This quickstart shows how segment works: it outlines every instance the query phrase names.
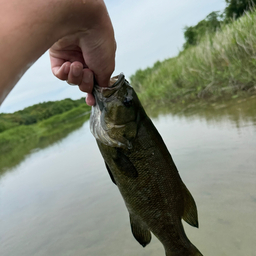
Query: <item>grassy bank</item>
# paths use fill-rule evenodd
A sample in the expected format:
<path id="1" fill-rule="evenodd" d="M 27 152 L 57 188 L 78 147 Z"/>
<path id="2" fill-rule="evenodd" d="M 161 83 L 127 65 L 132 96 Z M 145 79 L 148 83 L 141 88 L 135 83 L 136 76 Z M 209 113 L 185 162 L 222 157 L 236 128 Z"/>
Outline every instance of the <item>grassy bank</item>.
<path id="1" fill-rule="evenodd" d="M 72 131 L 82 126 L 85 121 L 89 119 L 90 108 L 84 103 L 60 114 L 57 114 L 46 119 L 33 124 L 27 125 L 21 125 L 15 126 L 4 131 L 0 133 L 0 174 L 8 168 L 12 167 L 19 163 L 31 150 L 38 148 L 43 148 L 65 137 Z"/>
<path id="2" fill-rule="evenodd" d="M 207 35 L 202 39 L 198 45 L 189 47 L 174 58 L 168 59 L 162 62 L 157 62 L 152 68 L 148 68 L 144 70 L 138 70 L 131 78 L 131 84 L 138 93 L 141 100 L 144 105 L 151 105 L 157 103 L 184 103 L 194 101 L 200 99 L 206 99 L 209 101 L 214 101 L 222 97 L 232 98 L 255 93 L 256 89 L 256 12 L 244 16 L 230 24 L 225 25 L 216 33 Z"/>
<path id="3" fill-rule="evenodd" d="M 25 125 L 19 125 L 11 128 L 0 133 L 0 152 L 2 153 L 7 152 L 11 150 L 18 144 L 28 140 L 29 139 L 41 138 L 56 134 L 57 134 L 72 125 L 73 120 L 87 113 L 87 119 L 90 117 L 88 112 L 90 108 L 85 104 L 81 105 L 63 113 L 55 115 L 35 124 Z"/>
<path id="4" fill-rule="evenodd" d="M 86 105 L 83 98 L 77 100 L 67 99 L 62 100 L 58 101 L 52 101 L 40 103 L 26 108 L 22 110 L 11 113 L 0 113 L 0 133 L 4 131 L 20 125 L 29 125 L 37 123 L 50 118 L 51 117 L 68 111 L 82 105 Z"/>

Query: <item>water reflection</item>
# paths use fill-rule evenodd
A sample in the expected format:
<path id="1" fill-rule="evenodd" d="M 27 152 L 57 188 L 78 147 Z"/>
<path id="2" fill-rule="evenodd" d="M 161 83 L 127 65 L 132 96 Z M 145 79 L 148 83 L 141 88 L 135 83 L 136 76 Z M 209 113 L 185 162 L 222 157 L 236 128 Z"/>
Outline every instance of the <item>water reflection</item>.
<path id="1" fill-rule="evenodd" d="M 254 95 L 247 98 L 235 99 L 231 99 L 223 101 L 219 101 L 211 104 L 205 101 L 197 102 L 196 104 L 192 103 L 185 106 L 181 104 L 173 105 L 166 105 L 160 108 L 157 106 L 147 106 L 146 109 L 150 116 L 156 118 L 160 114 L 167 114 L 172 113 L 173 116 L 185 117 L 185 118 L 190 120 L 197 119 L 201 119 L 205 120 L 210 123 L 220 123 L 223 121 L 225 122 L 227 119 L 233 123 L 239 128 L 249 122 L 250 123 L 256 124 L 256 96 Z"/>
<path id="2" fill-rule="evenodd" d="M 49 131 L 44 132 L 46 133 L 41 133 L 27 140 L 22 143 L 16 145 L 16 147 L 11 150 L 3 152 L 0 151 L 0 176 L 9 171 L 11 167 L 14 167 L 26 158 L 29 154 L 33 152 L 47 147 L 52 144 L 57 142 L 64 138 L 71 132 L 81 127 L 85 121 L 89 119 L 89 114 L 84 115 L 70 121 L 65 123 L 65 125 L 60 125 L 53 128 Z"/>
<path id="3" fill-rule="evenodd" d="M 0 236 L 0 254 L 4 256 L 21 256 L 34 255 L 38 256 L 55 255 L 111 255 L 164 256 L 162 245 L 155 238 L 146 248 L 142 248 L 134 239 L 130 231 L 128 214 L 117 188 L 111 182 L 93 137 L 90 133 L 88 121 L 82 127 L 75 131 L 59 142 L 31 154 L 22 163 L 0 178 L 0 219 L 1 223 Z M 203 105 L 198 109 L 194 106 L 169 114 L 165 111 L 153 120 L 171 152 L 183 180 L 195 198 L 199 212 L 200 229 L 196 229 L 184 224 L 187 233 L 192 242 L 198 247 L 203 254 L 208 256 L 255 255 L 256 247 L 255 241 L 256 227 L 255 211 L 256 213 L 255 178 L 256 156 L 255 146 L 256 140 L 256 98 L 251 98 L 246 101 L 234 101 L 235 104 L 217 104 L 208 108 Z"/>

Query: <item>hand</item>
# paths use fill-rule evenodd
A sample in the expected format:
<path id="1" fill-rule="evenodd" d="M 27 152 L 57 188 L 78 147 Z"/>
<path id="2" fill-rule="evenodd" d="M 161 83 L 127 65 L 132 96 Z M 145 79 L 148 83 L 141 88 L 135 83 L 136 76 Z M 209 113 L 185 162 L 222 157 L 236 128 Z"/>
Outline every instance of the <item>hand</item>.
<path id="1" fill-rule="evenodd" d="M 98 85 L 103 87 L 107 87 L 112 73 L 113 73 L 115 65 L 115 55 L 116 45 L 112 26 L 110 21 L 111 28 L 106 29 L 105 27 L 97 26 L 90 29 L 86 28 L 74 33 L 65 36 L 55 43 L 49 50 L 52 71 L 55 76 L 61 80 L 65 80 L 72 85 L 78 85 L 81 91 L 89 93 L 86 99 L 87 104 L 91 106 L 95 104 L 95 100 L 92 94 L 92 91 L 95 79 Z"/>
<path id="2" fill-rule="evenodd" d="M 1 17 L 0 28 L 0 37 L 5 39 L 1 41 L 0 54 L 2 60 L 0 63 L 1 76 L 0 85 L 0 105 L 21 77 L 32 64 L 46 51 L 50 48 L 50 55 L 52 70 L 57 77 L 70 83 L 79 85 L 81 90 L 89 93 L 87 99 L 88 105 L 93 105 L 95 101 L 91 93 L 95 78 L 96 82 L 101 86 L 108 86 L 109 79 L 114 69 L 115 63 L 115 52 L 116 48 L 113 28 L 105 4 L 103 0 L 88 0 L 84 1 L 64 0 L 55 0 L 39 1 L 27 0 L 21 1 L 17 0 L 7 1 L 1 1 Z"/>

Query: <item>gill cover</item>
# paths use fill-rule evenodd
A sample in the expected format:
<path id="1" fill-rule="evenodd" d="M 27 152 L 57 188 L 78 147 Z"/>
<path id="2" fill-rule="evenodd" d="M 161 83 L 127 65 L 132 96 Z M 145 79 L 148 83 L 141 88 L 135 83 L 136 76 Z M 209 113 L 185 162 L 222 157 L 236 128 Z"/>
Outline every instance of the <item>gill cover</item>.
<path id="1" fill-rule="evenodd" d="M 109 87 L 100 87 L 96 84 L 94 87 L 93 93 L 96 100 L 96 105 L 92 107 L 92 113 L 90 119 L 90 129 L 95 138 L 107 146 L 124 148 L 128 149 L 132 149 L 132 139 L 136 136 L 137 132 L 137 125 L 136 121 L 137 117 L 137 114 L 135 110 L 134 99 L 135 94 L 132 88 L 129 84 L 125 79 L 124 75 L 121 73 L 120 75 L 115 77 L 111 78 L 110 82 L 114 83 Z"/>

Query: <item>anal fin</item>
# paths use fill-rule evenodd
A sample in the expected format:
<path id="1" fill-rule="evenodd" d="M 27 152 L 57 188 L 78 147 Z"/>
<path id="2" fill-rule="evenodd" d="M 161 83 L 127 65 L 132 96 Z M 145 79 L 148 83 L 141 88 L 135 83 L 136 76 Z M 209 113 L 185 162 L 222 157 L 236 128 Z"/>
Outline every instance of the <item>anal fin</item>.
<path id="1" fill-rule="evenodd" d="M 131 228 L 133 235 L 138 242 L 144 247 L 148 244 L 150 243 L 151 239 L 151 234 L 150 232 L 143 222 L 139 220 L 136 216 L 130 213 L 130 218 Z"/>
<path id="2" fill-rule="evenodd" d="M 184 201 L 184 210 L 182 218 L 185 221 L 192 226 L 197 227 L 197 229 L 199 225 L 198 222 L 198 217 L 196 204 L 191 194 L 187 188 L 184 184 L 182 184 L 182 188 Z"/>

